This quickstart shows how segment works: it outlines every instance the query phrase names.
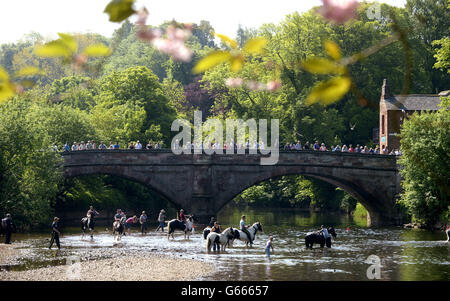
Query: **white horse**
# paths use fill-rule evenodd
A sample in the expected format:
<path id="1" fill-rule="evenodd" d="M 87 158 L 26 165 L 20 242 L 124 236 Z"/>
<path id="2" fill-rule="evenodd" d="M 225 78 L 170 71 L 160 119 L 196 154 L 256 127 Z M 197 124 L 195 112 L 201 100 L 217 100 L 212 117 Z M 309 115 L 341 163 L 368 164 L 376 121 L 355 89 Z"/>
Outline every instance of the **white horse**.
<path id="1" fill-rule="evenodd" d="M 175 230 L 180 230 L 184 232 L 185 236 L 185 238 L 189 239 L 190 233 L 192 232 L 193 228 L 193 220 L 192 216 L 186 219 L 184 224 L 180 221 L 178 219 L 174 219 L 168 222 L 168 238 L 169 240 L 171 235 L 173 240 L 174 238 L 174 234 Z"/>
<path id="2" fill-rule="evenodd" d="M 234 237 L 229 244 L 231 248 L 235 239 L 238 239 L 245 242 L 246 246 L 248 246 L 249 240 L 249 239 L 246 233 L 241 230 L 234 229 L 236 230 L 233 231 L 235 232 Z M 248 227 L 247 229 L 251 236 L 252 240 L 253 241 L 254 241 L 256 237 L 256 233 L 259 231 L 262 232 L 263 230 L 261 225 L 259 222 L 255 222 L 252 226 Z"/>
<path id="3" fill-rule="evenodd" d="M 211 246 L 213 245 L 215 250 L 217 245 L 217 247 L 218 251 L 225 251 L 226 247 L 228 244 L 230 240 L 234 239 L 234 235 L 235 231 L 236 230 L 231 227 L 225 229 L 222 233 L 210 232 L 207 236 L 206 238 L 207 242 L 206 247 L 208 252 L 212 251 L 211 250 Z"/>

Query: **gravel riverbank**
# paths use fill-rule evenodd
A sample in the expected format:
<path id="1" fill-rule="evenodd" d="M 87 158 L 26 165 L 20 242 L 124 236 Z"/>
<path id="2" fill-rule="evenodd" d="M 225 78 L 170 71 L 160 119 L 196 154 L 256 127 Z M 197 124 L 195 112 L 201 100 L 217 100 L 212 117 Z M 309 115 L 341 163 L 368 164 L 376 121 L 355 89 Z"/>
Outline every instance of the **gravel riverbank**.
<path id="1" fill-rule="evenodd" d="M 92 260 L 84 261 L 80 262 L 72 261 L 72 264 L 48 267 L 24 271 L 4 271 L 0 272 L 0 280 L 45 281 L 64 281 L 69 280 L 98 281 L 163 281 L 177 280 L 184 281 L 193 280 L 210 275 L 215 271 L 212 265 L 197 260 L 187 259 L 180 259 L 168 256 L 151 254 L 153 255 L 117 257 L 108 259 Z"/>
<path id="2" fill-rule="evenodd" d="M 23 246 L 20 244 L 6 244 L 0 243 L 0 265 L 8 265 L 22 255 L 22 251 L 20 248 Z"/>

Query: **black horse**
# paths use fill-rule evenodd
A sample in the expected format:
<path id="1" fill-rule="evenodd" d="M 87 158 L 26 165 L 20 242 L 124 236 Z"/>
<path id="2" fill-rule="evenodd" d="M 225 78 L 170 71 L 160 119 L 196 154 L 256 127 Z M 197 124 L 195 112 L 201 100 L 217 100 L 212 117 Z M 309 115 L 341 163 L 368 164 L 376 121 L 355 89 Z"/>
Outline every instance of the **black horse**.
<path id="1" fill-rule="evenodd" d="M 320 244 L 321 249 L 322 248 L 326 245 L 329 248 L 331 248 L 331 236 L 326 239 L 325 238 L 322 231 L 318 231 L 314 232 L 306 233 L 305 240 L 306 248 L 310 248 L 312 249 L 314 243 Z M 327 229 L 330 235 L 331 234 L 335 239 L 337 236 L 334 227 L 330 227 Z"/>
<path id="2" fill-rule="evenodd" d="M 177 219 L 174 219 L 168 222 L 168 239 L 169 239 L 171 235 L 173 240 L 174 238 L 174 234 L 175 230 L 180 230 L 184 232 L 185 240 L 187 235 L 188 240 L 193 227 L 193 216 L 191 216 L 186 219 L 184 223 Z"/>

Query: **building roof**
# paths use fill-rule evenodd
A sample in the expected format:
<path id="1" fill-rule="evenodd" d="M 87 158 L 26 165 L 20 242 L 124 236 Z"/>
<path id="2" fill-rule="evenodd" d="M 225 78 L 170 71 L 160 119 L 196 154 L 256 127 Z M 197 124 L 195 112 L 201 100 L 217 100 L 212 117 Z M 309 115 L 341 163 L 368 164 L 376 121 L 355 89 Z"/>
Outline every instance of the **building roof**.
<path id="1" fill-rule="evenodd" d="M 440 108 L 438 105 L 442 102 L 440 95 L 436 94 L 432 95 L 428 94 L 411 94 L 407 95 L 395 95 L 384 99 L 385 104 L 387 110 L 399 110 L 412 111 L 435 110 L 439 110 Z"/>

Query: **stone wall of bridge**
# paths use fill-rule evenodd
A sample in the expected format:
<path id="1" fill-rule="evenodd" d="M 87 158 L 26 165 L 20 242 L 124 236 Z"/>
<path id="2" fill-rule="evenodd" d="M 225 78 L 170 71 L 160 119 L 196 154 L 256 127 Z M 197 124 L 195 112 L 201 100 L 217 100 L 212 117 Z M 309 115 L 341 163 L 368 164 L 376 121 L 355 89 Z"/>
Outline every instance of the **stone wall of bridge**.
<path id="1" fill-rule="evenodd" d="M 64 173 L 66 177 L 72 177 L 91 174 L 103 174 L 116 175 L 140 182 L 161 194 L 177 206 L 207 221 L 237 195 L 246 189 L 264 180 L 281 176 L 299 174 L 322 180 L 342 188 L 360 201 L 369 212 L 368 225 L 387 225 L 400 223 L 399 215 L 395 205 L 395 198 L 401 190 L 395 156 L 309 151 L 294 151 L 280 152 L 278 163 L 274 165 L 260 165 L 261 154 L 207 155 L 190 154 L 176 155 L 169 150 L 152 151 L 142 150 L 95 150 L 64 153 Z"/>

